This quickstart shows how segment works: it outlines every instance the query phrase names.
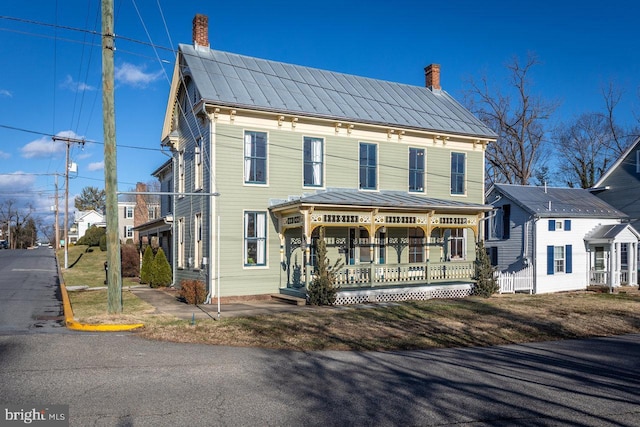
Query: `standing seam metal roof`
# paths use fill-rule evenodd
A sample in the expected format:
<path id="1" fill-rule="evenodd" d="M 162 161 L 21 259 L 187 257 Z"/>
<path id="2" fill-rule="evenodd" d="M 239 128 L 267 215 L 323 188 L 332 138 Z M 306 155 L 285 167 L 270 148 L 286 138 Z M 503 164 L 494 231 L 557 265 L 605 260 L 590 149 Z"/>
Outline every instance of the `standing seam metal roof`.
<path id="1" fill-rule="evenodd" d="M 209 49 L 196 49 L 190 45 L 180 44 L 180 51 L 202 98 L 208 102 L 231 106 L 352 121 L 411 128 L 439 132 L 455 133 L 493 139 L 497 135 L 470 112 L 444 91 L 432 91 L 427 88 L 379 80 L 245 56 Z"/>
<path id="2" fill-rule="evenodd" d="M 504 184 L 495 184 L 494 188 L 521 206 L 530 213 L 538 217 L 555 218 L 559 217 L 570 218 L 580 217 L 587 218 L 627 218 L 628 216 L 592 194 L 587 189 L 569 188 L 540 187 Z"/>

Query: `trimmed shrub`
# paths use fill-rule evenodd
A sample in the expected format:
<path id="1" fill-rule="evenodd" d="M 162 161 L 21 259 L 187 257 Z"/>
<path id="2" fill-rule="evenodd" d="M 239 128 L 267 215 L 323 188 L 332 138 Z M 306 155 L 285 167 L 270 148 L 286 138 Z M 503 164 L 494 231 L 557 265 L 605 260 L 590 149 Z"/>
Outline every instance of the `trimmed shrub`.
<path id="1" fill-rule="evenodd" d="M 151 279 L 151 269 L 153 268 L 153 264 L 154 256 L 153 251 L 151 247 L 147 245 L 144 251 L 141 269 L 140 270 L 140 282 L 145 284 L 150 283 Z"/>
<path id="2" fill-rule="evenodd" d="M 499 286 L 495 278 L 495 269 L 492 265 L 489 257 L 482 241 L 480 241 L 476 247 L 476 259 L 474 263 L 475 271 L 473 279 L 475 283 L 472 289 L 472 294 L 487 298 L 499 291 Z"/>
<path id="3" fill-rule="evenodd" d="M 188 304 L 198 305 L 204 303 L 206 298 L 207 293 L 204 282 L 197 280 L 184 280 L 181 282 L 180 297 Z"/>
<path id="4" fill-rule="evenodd" d="M 100 238 L 99 245 L 101 251 L 103 252 L 107 251 L 107 241 L 106 234 Z"/>
<path id="5" fill-rule="evenodd" d="M 161 247 L 158 251 L 153 260 L 151 271 L 150 286 L 154 288 L 159 287 L 165 287 L 171 285 L 172 281 L 172 275 L 171 268 Z"/>
<path id="6" fill-rule="evenodd" d="M 131 245 L 127 244 L 121 246 L 121 261 L 122 277 L 138 277 L 139 273 L 139 254 L 135 245 Z"/>
<path id="7" fill-rule="evenodd" d="M 335 285 L 335 276 L 337 271 L 342 268 L 344 264 L 342 260 L 338 259 L 333 266 L 330 266 L 326 248 L 324 226 L 319 229 L 319 238 L 317 241 L 317 265 L 314 279 L 310 284 L 307 293 L 307 298 L 310 305 L 333 305 L 336 299 L 339 286 Z"/>
<path id="8" fill-rule="evenodd" d="M 77 245 L 98 246 L 100 245 L 100 241 L 101 237 L 105 235 L 106 229 L 101 227 L 91 226 L 79 240 L 77 241 Z"/>

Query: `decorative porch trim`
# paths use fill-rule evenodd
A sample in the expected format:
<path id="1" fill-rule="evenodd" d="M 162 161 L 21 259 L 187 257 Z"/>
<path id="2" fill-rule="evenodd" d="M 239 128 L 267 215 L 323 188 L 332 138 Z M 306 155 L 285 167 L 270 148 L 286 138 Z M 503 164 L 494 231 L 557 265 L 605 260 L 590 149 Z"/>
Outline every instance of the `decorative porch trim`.
<path id="1" fill-rule="evenodd" d="M 429 286 L 377 289 L 339 291 L 336 298 L 335 305 L 343 305 L 367 303 L 382 302 L 395 302 L 411 300 L 426 300 L 436 298 L 462 298 L 471 296 L 472 284 L 462 284 L 460 285 L 451 285 Z"/>

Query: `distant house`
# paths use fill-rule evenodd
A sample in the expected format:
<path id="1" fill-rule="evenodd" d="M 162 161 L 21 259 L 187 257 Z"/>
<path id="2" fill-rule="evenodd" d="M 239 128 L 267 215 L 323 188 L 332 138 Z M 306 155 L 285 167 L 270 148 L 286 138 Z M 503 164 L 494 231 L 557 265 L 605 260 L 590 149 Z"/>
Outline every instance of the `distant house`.
<path id="1" fill-rule="evenodd" d="M 628 224 L 628 216 L 583 189 L 553 188 L 500 184 L 496 184 L 488 191 L 487 200 L 495 209 L 485 219 L 485 246 L 493 264 L 501 271 L 516 272 L 527 269 L 532 272 L 534 293 L 544 293 L 584 289 L 591 284 L 614 286 L 625 284 L 637 284 L 637 274 L 638 232 Z"/>
<path id="2" fill-rule="evenodd" d="M 590 190 L 595 195 L 617 209 L 623 212 L 629 216 L 631 225 L 638 231 L 640 231 L 640 136 L 627 149 L 607 171 L 602 176 Z"/>
<path id="3" fill-rule="evenodd" d="M 484 204 L 484 160 L 486 145 L 494 141 L 497 135 L 441 88 L 439 64 L 426 66 L 424 88 L 219 51 L 209 48 L 207 16 L 197 15 L 193 23 L 193 44 L 179 46 L 161 140 L 173 153 L 172 183 L 177 194 L 173 200 L 173 262 L 177 287 L 185 279 L 205 280 L 211 298 L 220 286 L 220 297 L 256 297 L 280 292 L 304 297 L 314 274 L 320 227 L 324 227 L 330 261 L 342 259 L 346 266 L 339 271 L 340 302 L 349 302 L 466 295 L 471 287 L 479 222 L 491 207 Z"/>
<path id="4" fill-rule="evenodd" d="M 118 215 L 119 237 L 121 242 L 125 242 L 128 240 L 134 241 L 134 233 L 133 229 L 135 224 L 134 216 L 135 218 L 136 203 L 134 202 L 118 201 Z"/>
<path id="5" fill-rule="evenodd" d="M 74 215 L 74 222 L 68 231 L 69 243 L 74 244 L 82 237 L 91 226 L 105 227 L 105 219 L 102 214 L 94 210 L 89 210 L 87 211 L 76 211 Z"/>
<path id="6" fill-rule="evenodd" d="M 149 243 L 152 247 L 162 248 L 168 260 L 171 260 L 173 256 L 173 241 L 172 236 L 173 214 L 173 197 L 170 193 L 174 192 L 173 185 L 173 168 L 172 159 L 169 159 L 151 174 L 160 181 L 160 192 L 165 193 L 158 198 L 158 203 L 148 203 L 144 196 L 137 197 L 137 201 L 138 211 L 143 212 L 146 208 L 147 214 L 146 219 L 136 223 L 134 230 L 137 235 L 136 243 L 141 247 Z"/>

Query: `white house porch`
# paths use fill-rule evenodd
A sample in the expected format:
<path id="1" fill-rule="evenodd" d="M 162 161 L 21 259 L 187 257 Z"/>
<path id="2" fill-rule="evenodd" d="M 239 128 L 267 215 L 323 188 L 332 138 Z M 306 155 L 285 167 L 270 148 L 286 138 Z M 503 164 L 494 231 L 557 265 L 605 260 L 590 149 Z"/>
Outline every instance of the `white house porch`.
<path id="1" fill-rule="evenodd" d="M 589 284 L 613 287 L 638 284 L 638 241 L 640 236 L 636 230 L 628 224 L 616 224 L 614 225 L 602 225 L 593 230 L 585 239 L 587 247 L 589 279 Z"/>

